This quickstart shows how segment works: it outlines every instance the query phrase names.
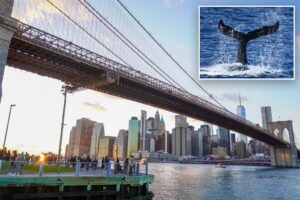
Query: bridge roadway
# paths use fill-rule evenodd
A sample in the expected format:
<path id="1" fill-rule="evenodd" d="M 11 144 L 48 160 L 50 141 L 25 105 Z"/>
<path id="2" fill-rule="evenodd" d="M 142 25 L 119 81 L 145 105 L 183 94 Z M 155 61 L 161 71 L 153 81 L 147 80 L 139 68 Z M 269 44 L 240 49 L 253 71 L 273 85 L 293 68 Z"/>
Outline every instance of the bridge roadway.
<path id="1" fill-rule="evenodd" d="M 277 138 L 266 130 L 259 127 L 255 124 L 217 106 L 207 101 L 171 85 L 142 73 L 138 71 L 102 56 L 69 42 L 43 31 L 25 24 L 18 22 L 17 29 L 13 36 L 10 44 L 7 65 L 23 70 L 60 80 L 70 85 L 73 90 L 90 89 L 157 107 L 213 124 L 238 132 L 273 146 L 284 146 L 288 143 Z"/>

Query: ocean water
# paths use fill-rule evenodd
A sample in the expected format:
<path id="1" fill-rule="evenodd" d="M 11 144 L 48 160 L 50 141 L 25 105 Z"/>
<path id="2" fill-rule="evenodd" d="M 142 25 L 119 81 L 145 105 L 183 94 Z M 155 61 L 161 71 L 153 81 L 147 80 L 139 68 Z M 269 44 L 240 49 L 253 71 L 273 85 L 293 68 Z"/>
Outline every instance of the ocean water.
<path id="1" fill-rule="evenodd" d="M 243 78 L 247 79 L 256 78 L 266 78 L 270 79 L 274 78 L 278 79 L 283 78 L 294 78 L 294 33 L 293 8 L 289 7 L 204 7 L 200 7 L 200 56 L 200 78 L 206 79 L 215 78 L 227 79 L 234 78 Z M 262 27 L 268 25 L 272 25 L 279 21 L 280 25 L 278 31 L 270 35 L 260 37 L 248 42 L 247 49 L 248 64 L 243 68 L 241 63 L 236 63 L 239 42 L 236 40 L 219 32 L 218 27 L 219 20 L 223 20 L 225 24 L 232 27 L 241 32 L 245 33 Z"/>
<path id="2" fill-rule="evenodd" d="M 300 169 L 276 169 L 268 167 L 238 166 L 227 166 L 225 169 L 221 168 L 216 168 L 212 165 L 175 164 L 163 163 L 151 163 L 149 166 L 149 172 L 155 175 L 155 181 L 150 186 L 150 191 L 154 192 L 154 199 L 157 200 L 242 200 L 300 200 Z"/>

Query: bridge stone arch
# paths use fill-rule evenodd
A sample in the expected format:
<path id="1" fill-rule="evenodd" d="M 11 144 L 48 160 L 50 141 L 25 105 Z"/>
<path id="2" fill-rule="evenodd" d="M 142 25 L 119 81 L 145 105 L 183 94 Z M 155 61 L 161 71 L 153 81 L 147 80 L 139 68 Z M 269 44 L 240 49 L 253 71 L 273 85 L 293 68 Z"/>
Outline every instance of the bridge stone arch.
<path id="1" fill-rule="evenodd" d="M 290 143 L 289 131 L 285 128 L 283 131 L 283 140 L 289 143 Z"/>
<path id="2" fill-rule="evenodd" d="M 297 150 L 294 138 L 294 133 L 293 128 L 292 121 L 288 120 L 289 121 L 284 121 L 270 122 L 267 124 L 267 128 L 270 134 L 279 139 L 289 143 L 285 146 L 276 147 L 278 146 L 272 146 L 270 147 L 271 157 L 271 165 L 275 167 L 297 167 L 299 166 L 298 159 Z"/>

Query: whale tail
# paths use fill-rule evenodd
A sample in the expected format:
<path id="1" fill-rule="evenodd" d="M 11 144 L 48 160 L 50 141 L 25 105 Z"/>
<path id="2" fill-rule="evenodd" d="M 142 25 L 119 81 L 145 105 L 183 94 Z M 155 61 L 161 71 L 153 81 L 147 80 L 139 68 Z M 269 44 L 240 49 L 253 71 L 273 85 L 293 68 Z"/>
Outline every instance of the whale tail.
<path id="1" fill-rule="evenodd" d="M 275 24 L 268 26 L 264 26 L 258 29 L 256 29 L 247 33 L 247 34 L 240 32 L 229 26 L 224 24 L 225 23 L 221 20 L 220 19 L 218 26 L 219 31 L 223 34 L 231 37 L 239 41 L 239 46 L 237 58 L 237 62 L 244 64 L 244 65 L 248 63 L 247 58 L 247 53 L 246 51 L 247 47 L 247 43 L 251 40 L 255 39 L 259 37 L 264 36 L 271 34 L 275 32 L 279 29 L 279 22 L 278 20 Z"/>

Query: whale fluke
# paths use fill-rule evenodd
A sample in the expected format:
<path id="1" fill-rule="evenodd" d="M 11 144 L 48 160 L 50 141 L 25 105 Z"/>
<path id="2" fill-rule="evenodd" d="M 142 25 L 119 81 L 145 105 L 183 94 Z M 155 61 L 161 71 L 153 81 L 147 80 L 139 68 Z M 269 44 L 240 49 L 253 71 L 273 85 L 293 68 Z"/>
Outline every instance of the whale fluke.
<path id="1" fill-rule="evenodd" d="M 239 41 L 239 46 L 237 58 L 237 62 L 241 63 L 244 65 L 248 63 L 247 58 L 247 43 L 251 40 L 255 39 L 259 37 L 264 36 L 271 34 L 275 32 L 279 29 L 279 21 L 278 21 L 273 25 L 268 26 L 264 26 L 258 29 L 256 29 L 247 33 L 247 34 L 240 32 L 229 26 L 224 24 L 223 20 L 220 20 L 218 24 L 218 28 L 221 33 L 225 35 L 229 36 Z"/>

